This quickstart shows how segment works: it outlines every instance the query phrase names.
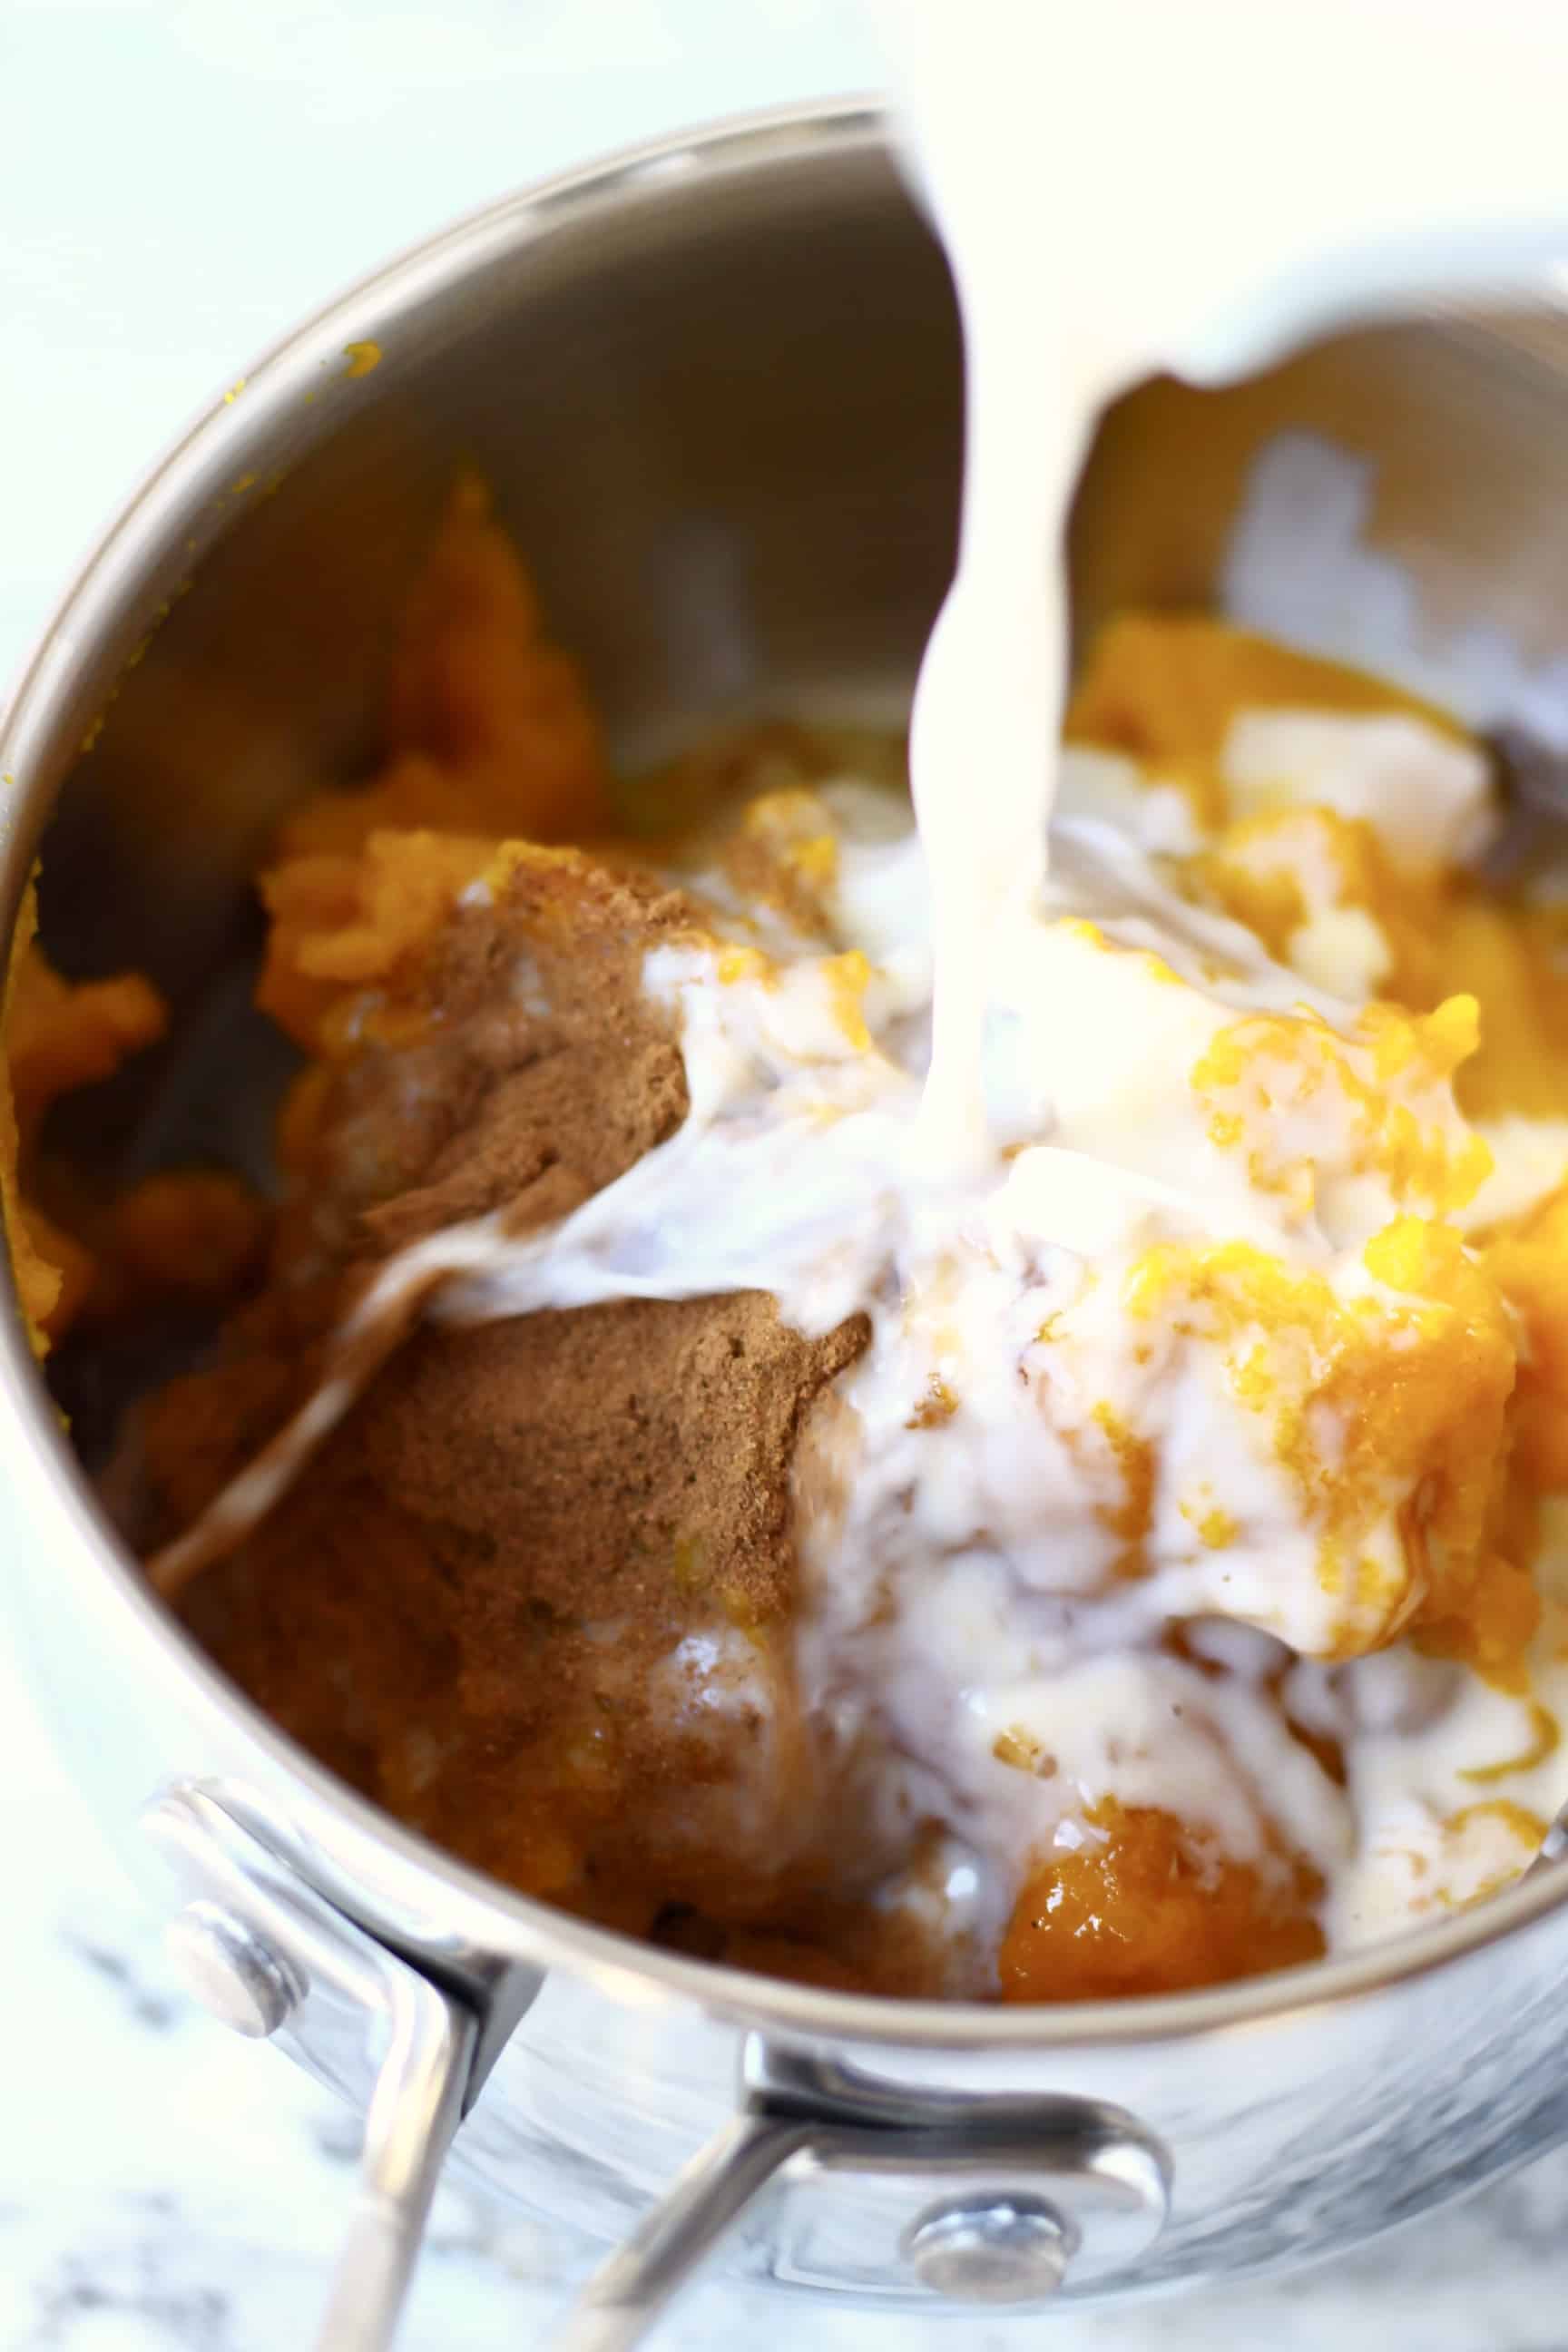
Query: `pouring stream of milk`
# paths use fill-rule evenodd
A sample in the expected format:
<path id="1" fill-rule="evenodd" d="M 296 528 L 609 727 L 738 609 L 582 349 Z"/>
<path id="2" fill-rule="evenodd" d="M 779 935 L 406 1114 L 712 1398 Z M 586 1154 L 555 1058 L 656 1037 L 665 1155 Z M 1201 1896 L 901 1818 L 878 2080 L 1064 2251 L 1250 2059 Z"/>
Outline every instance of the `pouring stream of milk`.
<path id="1" fill-rule="evenodd" d="M 1552 118 L 1568 79 L 1563 13 L 1514 1 L 1499 10 L 1333 0 L 1296 20 L 1232 0 L 1100 0 L 1070 9 L 1038 0 L 873 0 L 898 78 L 916 174 L 952 268 L 965 339 L 967 413 L 959 565 L 921 667 L 911 726 L 911 784 L 931 877 L 937 986 L 922 1130 L 934 1160 L 972 1174 L 987 1161 L 981 1046 L 994 943 L 1042 880 L 1067 656 L 1062 540 L 1076 476 L 1099 407 L 1163 361 L 1196 375 L 1231 373 L 1313 325 L 1431 282 L 1450 286 L 1486 272 L 1515 276 L 1568 250 L 1568 186 Z M 1509 103 L 1489 108 L 1478 94 L 1501 86 Z"/>

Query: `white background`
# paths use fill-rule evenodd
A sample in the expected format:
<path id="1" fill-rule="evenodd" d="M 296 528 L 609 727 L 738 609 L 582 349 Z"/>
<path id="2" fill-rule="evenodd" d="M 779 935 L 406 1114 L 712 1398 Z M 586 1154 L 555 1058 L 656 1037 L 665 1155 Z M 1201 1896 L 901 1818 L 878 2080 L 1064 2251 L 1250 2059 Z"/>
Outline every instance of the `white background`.
<path id="1" fill-rule="evenodd" d="M 263 345 L 353 278 L 455 215 L 533 178 L 629 141 L 731 110 L 873 84 L 875 58 L 853 0 L 0 0 L 0 676 L 10 674 L 71 568 L 145 463 Z"/>
<path id="2" fill-rule="evenodd" d="M 871 84 L 873 51 L 847 0 L 0 0 L 0 675 L 11 671 L 95 530 L 146 462 L 256 350 L 354 275 L 456 213 L 539 174 L 637 137 L 742 107 Z M 302 2078 L 178 2006 L 145 1922 L 47 1751 L 0 1652 L 0 1845 L 8 1902 L 0 1958 L 0 2352 L 273 2352 L 305 2341 L 348 2189 L 350 2127 Z M 1325 2352 L 1563 2352 L 1568 2164 L 1559 2162 L 1326 2278 L 1172 2310 L 1029 2326 L 1026 2337 L 1059 2352 L 1191 2352 L 1217 2344 Z M 552 2249 L 449 2194 L 443 2200 L 407 2334 L 409 2352 L 473 2352 L 534 2342 Z M 659 2338 L 659 2352 L 784 2343 L 774 2326 L 699 2302 Z M 915 2332 L 804 2319 L 786 2340 L 820 2352 L 910 2345 Z M 1019 2336 L 963 2323 L 919 2338 L 954 2352 L 984 2352 Z"/>

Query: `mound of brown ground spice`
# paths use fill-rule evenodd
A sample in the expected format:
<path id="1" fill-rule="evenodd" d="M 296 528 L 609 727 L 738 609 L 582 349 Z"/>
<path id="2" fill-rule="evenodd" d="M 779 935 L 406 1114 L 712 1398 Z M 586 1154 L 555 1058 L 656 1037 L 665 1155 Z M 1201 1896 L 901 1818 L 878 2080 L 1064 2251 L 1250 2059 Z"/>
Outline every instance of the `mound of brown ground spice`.
<path id="1" fill-rule="evenodd" d="M 812 1342 L 785 1328 L 767 1296 L 637 1302 L 414 1332 L 262 1526 L 193 1585 L 184 1605 L 192 1631 L 258 1702 L 341 1774 L 435 1839 L 516 1885 L 634 1929 L 692 1904 L 730 1922 L 767 1921 L 816 1902 L 843 1865 L 823 1844 L 828 1808 L 795 1713 L 786 1632 L 795 1583 L 788 1479 L 797 1431 L 813 1399 L 865 1343 L 858 1323 Z M 519 1231 L 559 1217 L 674 1131 L 688 1107 L 683 1066 L 671 1029 L 639 985 L 647 949 L 692 928 L 694 910 L 678 895 L 570 852 L 526 852 L 489 904 L 460 906 L 360 1043 L 326 1073 L 294 1138 L 300 1191 L 268 1289 L 226 1331 L 216 1364 L 163 1392 L 144 1426 L 154 1544 L 188 1524 L 310 1391 L 326 1339 L 384 1255 L 437 1228 L 504 1206 Z"/>

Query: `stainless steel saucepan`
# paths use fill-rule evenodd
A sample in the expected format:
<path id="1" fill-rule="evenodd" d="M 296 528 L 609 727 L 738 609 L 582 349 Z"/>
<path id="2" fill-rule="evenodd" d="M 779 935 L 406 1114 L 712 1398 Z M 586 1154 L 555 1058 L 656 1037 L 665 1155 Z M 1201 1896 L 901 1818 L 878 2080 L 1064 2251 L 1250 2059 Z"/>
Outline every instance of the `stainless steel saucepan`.
<path id="1" fill-rule="evenodd" d="M 1568 1960 L 1568 1875 L 1550 1868 L 1493 1902 L 1358 1957 L 1205 1994 L 1052 2011 L 892 2003 L 765 1981 L 626 1941 L 489 1885 L 363 1803 L 274 1729 L 195 1650 L 113 1538 L 9 1315 L 0 1331 L 0 1420 L 10 1612 L 70 1763 L 163 1907 L 193 1989 L 239 2029 L 273 2038 L 368 2114 L 363 2179 L 323 2341 L 339 2352 L 386 2343 L 435 2174 L 447 2154 L 568 2237 L 614 2246 L 561 2338 L 575 2347 L 631 2345 L 697 2263 L 773 2289 L 779 2331 L 815 2297 L 932 2317 L 984 2301 L 1089 2300 L 1229 2277 L 1342 2249 L 1568 2137 L 1561 1989 Z M 759 120 L 654 146 L 498 205 L 398 260 L 264 357 L 138 489 L 58 612 L 0 734 L 0 911 L 6 931 L 46 826 L 47 940 L 68 971 L 146 970 L 173 998 L 184 1040 L 220 1017 L 213 985 L 248 937 L 247 876 L 270 825 L 295 795 L 365 761 L 392 620 L 456 463 L 484 473 L 629 758 L 744 713 L 898 703 L 950 570 L 960 432 L 957 335 L 944 267 L 902 190 L 875 113 L 834 108 Z M 1250 458 L 1280 425 L 1316 428 L 1377 467 L 1373 539 L 1407 563 L 1437 612 L 1502 624 L 1532 656 L 1568 649 L 1568 341 L 1550 318 L 1470 315 L 1345 335 L 1234 394 L 1146 387 L 1109 418 L 1079 497 L 1072 564 L 1080 624 L 1121 603 L 1203 602 Z M 102 1092 L 83 1131 L 121 1168 L 136 1166 L 169 1063 Z M 105 1356 L 101 1403 L 128 1374 Z"/>

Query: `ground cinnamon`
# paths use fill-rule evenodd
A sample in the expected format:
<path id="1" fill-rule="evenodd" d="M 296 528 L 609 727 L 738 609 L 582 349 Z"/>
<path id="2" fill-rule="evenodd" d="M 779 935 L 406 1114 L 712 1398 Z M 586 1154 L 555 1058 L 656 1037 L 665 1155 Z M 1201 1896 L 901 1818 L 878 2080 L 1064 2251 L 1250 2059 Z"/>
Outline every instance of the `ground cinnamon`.
<path id="1" fill-rule="evenodd" d="M 796 1433 L 812 1399 L 864 1344 L 858 1323 L 814 1342 L 787 1328 L 767 1296 L 632 1302 L 462 1328 L 420 1326 L 395 1349 L 289 1493 L 184 1600 L 192 1630 L 259 1703 L 358 1786 L 447 1845 L 523 1886 L 639 1929 L 697 1902 L 728 1921 L 769 1920 L 842 1868 L 824 1847 L 826 1803 L 795 1720 L 785 1626 L 795 1574 L 787 1485 Z M 144 1433 L 157 1538 L 186 1526 L 312 1390 L 333 1332 L 390 1252 L 438 1228 L 503 1207 L 520 1230 L 563 1214 L 673 1131 L 687 1108 L 683 1065 L 669 1024 L 641 988 L 643 956 L 697 919 L 679 895 L 573 854 L 524 858 L 493 904 L 459 908 L 401 991 L 392 1044 L 374 1035 L 335 1066 L 312 1119 L 302 1186 L 267 1295 L 231 1326 L 216 1367 L 177 1383 L 150 1408 Z"/>

